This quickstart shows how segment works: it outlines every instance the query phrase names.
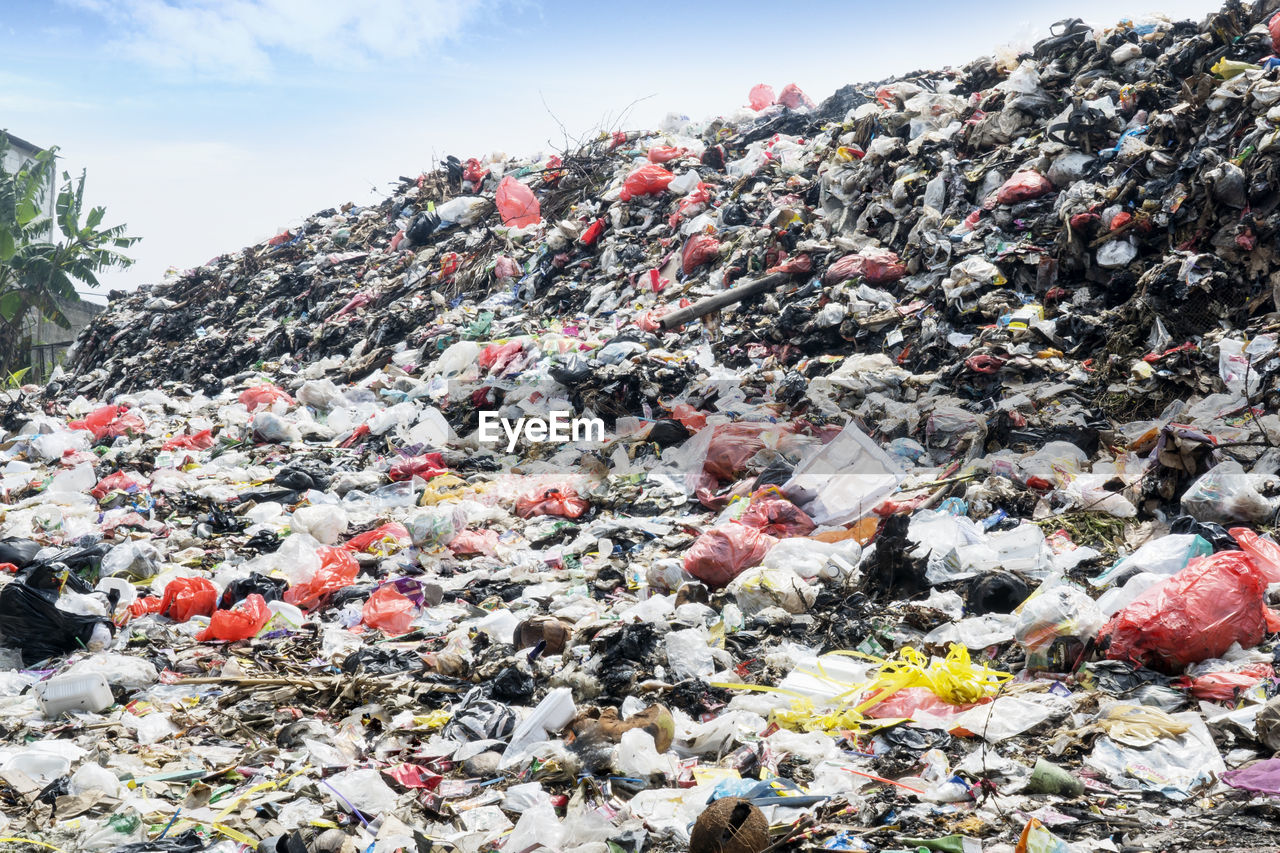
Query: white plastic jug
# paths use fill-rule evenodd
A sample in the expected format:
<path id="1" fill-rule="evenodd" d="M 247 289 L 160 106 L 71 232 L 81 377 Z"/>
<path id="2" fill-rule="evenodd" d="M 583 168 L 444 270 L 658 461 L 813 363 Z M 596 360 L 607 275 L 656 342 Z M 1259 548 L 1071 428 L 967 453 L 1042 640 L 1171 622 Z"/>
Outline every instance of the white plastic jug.
<path id="1" fill-rule="evenodd" d="M 107 678 L 101 672 L 83 673 L 83 674 L 58 676 L 36 685 L 35 689 L 43 714 L 51 719 L 73 710 L 92 712 L 101 712 L 115 703 Z"/>

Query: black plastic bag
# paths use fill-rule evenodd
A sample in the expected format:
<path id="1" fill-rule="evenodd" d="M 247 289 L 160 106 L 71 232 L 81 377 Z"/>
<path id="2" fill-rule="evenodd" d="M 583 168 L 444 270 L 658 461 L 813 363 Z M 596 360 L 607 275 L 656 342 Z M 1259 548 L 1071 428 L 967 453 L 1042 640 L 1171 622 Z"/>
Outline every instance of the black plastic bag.
<path id="1" fill-rule="evenodd" d="M 31 665 L 50 657 L 62 655 L 88 646 L 96 626 L 101 624 L 114 634 L 114 625 L 107 619 L 70 613 L 57 607 L 61 583 L 52 564 L 32 568 L 0 589 L 0 631 L 6 644 L 20 648 L 24 665 Z M 76 576 L 70 575 L 68 582 Z"/>
<path id="2" fill-rule="evenodd" d="M 266 602 L 282 600 L 287 583 L 286 579 L 266 576 L 252 571 L 249 576 L 231 581 L 224 590 L 219 600 L 218 609 L 228 610 L 251 594 L 260 594 Z"/>
<path id="3" fill-rule="evenodd" d="M 573 354 L 567 360 L 555 362 L 549 369 L 549 374 L 554 380 L 568 388 L 574 387 L 588 380 L 592 374 L 592 368 L 589 362 Z"/>
<path id="4" fill-rule="evenodd" d="M 66 549 L 48 558 L 38 561 L 42 564 L 61 564 L 79 574 L 85 574 L 96 575 L 100 570 L 102 559 L 111 551 L 113 546 L 109 543 L 103 542 L 86 547 Z"/>
<path id="5" fill-rule="evenodd" d="M 0 563 L 9 563 L 21 569 L 25 568 L 32 563 L 42 546 L 33 540 L 10 537 L 0 539 Z"/>
<path id="6" fill-rule="evenodd" d="M 1210 543 L 1215 552 L 1231 550 L 1239 550 L 1239 544 L 1222 525 L 1216 523 L 1199 521 L 1189 515 L 1177 516 L 1171 523 L 1169 531 L 1173 534 L 1194 534 L 1200 536 Z"/>
<path id="7" fill-rule="evenodd" d="M 507 705 L 485 698 L 483 687 L 475 687 L 467 693 L 461 701 L 451 708 L 451 721 L 442 729 L 444 736 L 455 741 L 472 741 L 484 739 L 501 739 L 513 733 L 516 723 L 515 714 Z"/>
<path id="8" fill-rule="evenodd" d="M 1010 614 L 1029 597 L 1030 590 L 1027 584 L 1015 575 L 1002 572 L 992 572 L 977 577 L 970 582 L 968 593 L 968 610 L 973 615 L 983 615 L 991 613 Z"/>

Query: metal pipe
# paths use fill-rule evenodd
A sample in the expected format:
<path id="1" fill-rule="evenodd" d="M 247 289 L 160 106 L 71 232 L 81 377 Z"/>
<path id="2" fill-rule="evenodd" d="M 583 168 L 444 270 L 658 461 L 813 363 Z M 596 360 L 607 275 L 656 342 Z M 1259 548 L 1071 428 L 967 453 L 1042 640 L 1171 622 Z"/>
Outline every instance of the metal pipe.
<path id="1" fill-rule="evenodd" d="M 660 318 L 659 325 L 665 331 L 720 309 L 740 302 L 753 296 L 772 290 L 791 278 L 791 273 L 781 272 L 770 274 L 705 298 L 687 307 L 676 310 Z"/>

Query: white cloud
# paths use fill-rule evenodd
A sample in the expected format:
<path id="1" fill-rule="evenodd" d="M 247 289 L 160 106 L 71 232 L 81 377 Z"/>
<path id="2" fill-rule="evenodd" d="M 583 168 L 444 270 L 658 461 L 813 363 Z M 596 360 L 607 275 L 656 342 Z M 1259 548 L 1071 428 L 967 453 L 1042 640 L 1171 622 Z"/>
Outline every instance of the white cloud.
<path id="1" fill-rule="evenodd" d="M 110 46 L 144 63 L 165 69 L 233 79 L 266 79 L 281 55 L 304 57 L 323 65 L 361 64 L 375 59 L 402 59 L 412 57 L 458 33 L 482 6 L 484 0 L 382 0 L 358 4 L 345 0 L 77 0 L 65 1 L 105 18 L 113 29 Z"/>

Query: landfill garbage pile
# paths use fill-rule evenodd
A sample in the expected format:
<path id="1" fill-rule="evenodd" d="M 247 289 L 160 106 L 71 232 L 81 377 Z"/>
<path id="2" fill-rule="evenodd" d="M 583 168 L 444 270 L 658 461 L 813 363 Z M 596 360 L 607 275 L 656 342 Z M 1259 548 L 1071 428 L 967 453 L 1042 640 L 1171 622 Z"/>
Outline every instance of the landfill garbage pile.
<path id="1" fill-rule="evenodd" d="M 383 205 L 325 210 L 302 227 L 111 303 L 47 387 L 5 392 L 0 408 L 0 842 L 5 850 L 556 853 L 1275 849 L 1280 773 L 1280 692 L 1274 662 L 1280 623 L 1280 417 L 1274 415 L 1280 368 L 1274 250 L 1280 195 L 1270 173 L 1280 154 L 1280 26 L 1270 4 L 1229 4 L 1200 24 L 1150 20 L 1097 29 L 1067 20 L 1028 55 L 984 57 L 963 68 L 842 89 L 818 106 L 796 87 L 751 89 L 748 108 L 704 124 L 672 117 L 655 133 L 616 132 L 554 157 L 459 159 L 401 184 Z"/>

